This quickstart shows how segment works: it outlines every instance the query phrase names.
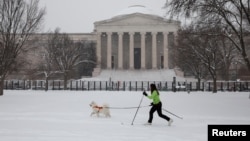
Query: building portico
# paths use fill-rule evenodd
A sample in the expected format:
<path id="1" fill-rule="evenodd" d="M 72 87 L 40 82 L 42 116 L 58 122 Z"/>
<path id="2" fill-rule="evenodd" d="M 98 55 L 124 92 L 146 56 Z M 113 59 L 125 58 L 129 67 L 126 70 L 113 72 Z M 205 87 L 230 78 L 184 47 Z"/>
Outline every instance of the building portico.
<path id="1" fill-rule="evenodd" d="M 98 66 L 102 69 L 119 69 L 124 70 L 129 69 L 133 70 L 134 69 L 168 69 L 175 66 L 171 62 L 171 57 L 173 57 L 174 49 L 174 37 L 181 23 L 177 21 L 171 21 L 156 15 L 150 14 L 140 13 L 136 13 L 118 15 L 110 19 L 97 22 L 95 22 L 95 31 L 97 38 L 97 60 Z M 146 8 L 142 7 L 138 6 L 141 8 Z"/>

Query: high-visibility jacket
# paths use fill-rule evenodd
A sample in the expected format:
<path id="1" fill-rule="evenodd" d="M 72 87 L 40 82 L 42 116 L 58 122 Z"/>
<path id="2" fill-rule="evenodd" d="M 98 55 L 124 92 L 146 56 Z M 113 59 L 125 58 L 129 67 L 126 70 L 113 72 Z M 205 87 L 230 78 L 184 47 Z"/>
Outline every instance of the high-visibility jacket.
<path id="1" fill-rule="evenodd" d="M 157 104 L 160 103 L 160 99 L 159 95 L 155 89 L 151 94 L 151 95 L 146 96 L 148 97 L 148 98 L 153 100 L 153 104 Z"/>

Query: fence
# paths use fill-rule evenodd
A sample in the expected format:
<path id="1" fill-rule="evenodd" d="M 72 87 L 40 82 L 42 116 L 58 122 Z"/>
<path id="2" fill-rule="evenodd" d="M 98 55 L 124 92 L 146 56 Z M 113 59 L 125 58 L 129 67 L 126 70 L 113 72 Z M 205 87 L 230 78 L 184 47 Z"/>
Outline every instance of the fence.
<path id="1" fill-rule="evenodd" d="M 138 91 L 149 90 L 149 85 L 152 83 L 156 84 L 159 91 L 172 91 L 176 92 L 181 91 L 213 91 L 213 82 L 201 82 L 199 85 L 198 82 L 176 81 L 120 81 L 90 81 L 74 80 L 70 80 L 67 85 L 67 90 L 96 91 L 133 91 Z M 46 83 L 45 80 L 5 80 L 4 85 L 4 90 L 30 90 L 28 89 L 37 90 L 45 90 Z M 216 83 L 217 87 L 217 91 L 250 91 L 250 81 L 219 81 Z M 48 80 L 48 90 L 64 90 L 64 81 L 60 80 Z"/>

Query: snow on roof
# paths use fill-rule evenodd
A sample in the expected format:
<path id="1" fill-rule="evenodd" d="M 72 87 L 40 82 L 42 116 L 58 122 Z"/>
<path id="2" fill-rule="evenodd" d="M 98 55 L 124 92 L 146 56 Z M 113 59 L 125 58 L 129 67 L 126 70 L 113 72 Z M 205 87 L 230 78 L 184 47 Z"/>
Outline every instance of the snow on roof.
<path id="1" fill-rule="evenodd" d="M 161 16 L 157 14 L 153 11 L 153 10 L 146 7 L 142 5 L 134 5 L 130 6 L 128 8 L 124 9 L 116 14 L 115 16 L 114 14 L 114 17 L 126 15 L 136 13 L 138 13 L 152 15 Z"/>

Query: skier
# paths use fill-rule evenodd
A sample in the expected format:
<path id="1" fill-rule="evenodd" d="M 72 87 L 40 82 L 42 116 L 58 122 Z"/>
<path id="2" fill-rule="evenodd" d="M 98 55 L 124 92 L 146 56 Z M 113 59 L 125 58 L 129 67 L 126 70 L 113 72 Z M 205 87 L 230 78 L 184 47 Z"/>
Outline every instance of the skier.
<path id="1" fill-rule="evenodd" d="M 152 106 L 149 112 L 149 117 L 148 122 L 144 125 L 150 125 L 152 124 L 153 116 L 153 115 L 156 110 L 159 116 L 160 117 L 168 121 L 168 124 L 170 127 L 173 122 L 173 120 L 167 116 L 163 114 L 162 113 L 162 104 L 160 100 L 159 93 L 157 89 L 155 84 L 150 84 L 151 95 L 149 96 L 144 90 L 143 95 L 147 97 L 148 97 L 148 98 L 153 100 L 153 102 L 151 104 Z"/>

